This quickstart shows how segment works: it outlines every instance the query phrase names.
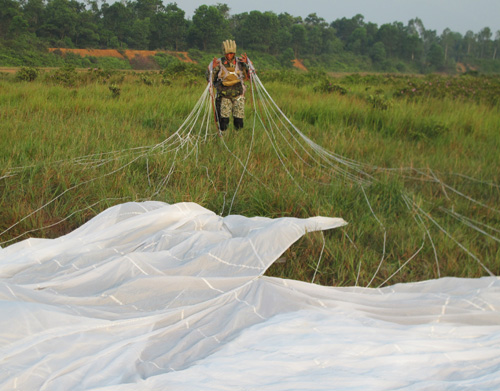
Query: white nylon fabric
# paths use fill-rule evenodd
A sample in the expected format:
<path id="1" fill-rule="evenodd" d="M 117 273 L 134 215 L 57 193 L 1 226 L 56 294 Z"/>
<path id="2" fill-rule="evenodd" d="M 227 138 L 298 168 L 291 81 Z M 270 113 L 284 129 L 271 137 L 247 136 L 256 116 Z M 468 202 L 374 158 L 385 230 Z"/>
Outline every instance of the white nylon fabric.
<path id="1" fill-rule="evenodd" d="M 340 218 L 315 217 L 307 219 L 230 216 L 222 217 L 193 203 L 168 204 L 152 202 L 128 203 L 110 208 L 70 234 L 54 239 L 29 239 L 0 250 L 0 390 L 12 390 L 300 390 L 496 390 L 500 389 L 500 280 L 496 277 L 473 279 L 448 278 L 376 289 L 324 287 L 303 282 L 263 277 L 264 272 L 289 246 L 307 232 L 341 227 L 346 223 Z"/>

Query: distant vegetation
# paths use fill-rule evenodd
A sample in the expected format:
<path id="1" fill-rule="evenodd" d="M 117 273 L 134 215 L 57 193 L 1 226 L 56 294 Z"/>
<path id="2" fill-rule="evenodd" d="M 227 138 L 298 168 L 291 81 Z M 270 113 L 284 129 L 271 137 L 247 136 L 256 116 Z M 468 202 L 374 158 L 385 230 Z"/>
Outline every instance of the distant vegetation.
<path id="1" fill-rule="evenodd" d="M 259 69 L 271 68 L 280 69 L 291 67 L 292 59 L 301 59 L 307 68 L 319 68 L 329 71 L 364 71 L 417 73 L 478 71 L 482 73 L 500 73 L 500 31 L 492 32 L 488 26 L 477 32 L 468 31 L 465 35 L 446 29 L 440 33 L 425 28 L 422 20 L 415 18 L 405 23 L 397 21 L 379 26 L 364 19 L 363 15 L 328 21 L 314 13 L 303 19 L 286 13 L 252 11 L 248 13 L 231 14 L 228 4 L 202 5 L 196 9 L 192 19 L 186 19 L 184 11 L 175 3 L 164 4 L 159 0 L 135 0 L 109 3 L 92 0 L 81 2 L 74 0 L 0 0 L 0 66 L 9 67 L 29 66 L 36 67 L 60 67 L 67 64 L 79 67 L 90 67 L 150 69 L 153 60 L 156 68 L 164 68 L 164 59 L 157 57 L 148 62 L 132 58 L 122 61 L 89 56 L 85 58 L 75 54 L 49 53 L 48 48 L 59 48 L 186 51 L 193 60 L 200 62 L 218 53 L 222 40 L 234 37 L 240 50 L 248 52 L 251 58 L 259 58 Z"/>

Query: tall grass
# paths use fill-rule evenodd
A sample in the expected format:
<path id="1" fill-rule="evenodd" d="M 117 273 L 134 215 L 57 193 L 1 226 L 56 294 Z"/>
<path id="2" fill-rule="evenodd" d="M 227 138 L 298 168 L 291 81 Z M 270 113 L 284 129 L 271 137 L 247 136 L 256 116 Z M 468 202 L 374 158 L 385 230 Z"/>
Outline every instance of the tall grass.
<path id="1" fill-rule="evenodd" d="M 188 201 L 196 202 L 218 213 L 244 214 L 274 217 L 325 215 L 342 217 L 350 223 L 346 228 L 332 232 L 308 234 L 284 254 L 284 261 L 273 264 L 268 274 L 311 281 L 329 285 L 379 285 L 395 273 L 388 283 L 419 280 L 444 276 L 477 277 L 486 274 L 480 264 L 457 244 L 456 239 L 495 274 L 500 273 L 500 249 L 496 237 L 500 228 L 499 212 L 493 210 L 499 205 L 500 161 L 498 156 L 500 115 L 497 102 L 428 94 L 411 98 L 396 98 L 396 92 L 411 80 L 379 76 L 362 82 L 359 77 L 328 78 L 328 83 L 341 86 L 346 90 L 317 88 L 323 80 L 303 79 L 294 75 L 291 80 L 267 81 L 266 86 L 274 99 L 293 122 L 310 138 L 328 150 L 370 165 L 378 176 L 377 183 L 362 189 L 356 184 L 329 176 L 317 165 L 283 149 L 282 160 L 286 160 L 290 171 L 286 171 L 258 120 L 251 145 L 252 125 L 255 111 L 249 90 L 245 129 L 238 132 L 230 129 L 222 139 L 212 134 L 204 143 L 187 143 L 176 155 L 160 150 L 140 156 L 134 148 L 158 144 L 176 131 L 190 112 L 205 87 L 202 77 L 174 77 L 164 84 L 165 76 L 158 73 L 143 75 L 130 73 L 105 79 L 79 76 L 69 87 L 44 74 L 33 82 L 20 82 L 10 78 L 0 79 L 0 229 L 3 246 L 28 236 L 55 237 L 70 231 L 111 205 L 122 202 L 153 198 L 170 203 Z M 427 220 L 428 236 L 404 197 L 409 197 L 446 228 L 446 234 Z M 452 205 L 453 211 L 488 225 L 489 237 L 472 229 L 446 212 Z M 446 188 L 407 168 L 431 169 L 433 174 L 451 188 Z M 420 248 L 424 239 L 427 244 L 411 261 L 404 265 Z M 438 252 L 438 261 L 429 242 L 429 234 Z M 466 194 L 478 202 L 459 196 L 457 192 Z M 119 94 L 111 92 L 111 84 L 118 88 Z M 92 159 L 72 160 L 92 154 Z M 96 155 L 103 159 L 96 165 Z"/>

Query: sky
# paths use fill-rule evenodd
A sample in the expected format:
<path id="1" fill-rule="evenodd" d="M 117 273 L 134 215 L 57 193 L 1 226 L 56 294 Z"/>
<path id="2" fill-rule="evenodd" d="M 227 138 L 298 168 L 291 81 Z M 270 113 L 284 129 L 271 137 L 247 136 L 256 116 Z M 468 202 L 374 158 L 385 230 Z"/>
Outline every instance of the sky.
<path id="1" fill-rule="evenodd" d="M 214 5 L 218 3 L 226 3 L 230 8 L 230 14 L 237 14 L 254 10 L 263 11 L 272 11 L 278 14 L 286 12 L 294 16 L 305 17 L 314 12 L 328 22 L 344 17 L 349 18 L 362 13 L 365 22 L 372 22 L 379 26 L 386 23 L 401 22 L 406 25 L 409 20 L 417 17 L 422 20 L 426 29 L 435 30 L 440 35 L 445 28 L 464 34 L 469 30 L 477 33 L 485 27 L 489 27 L 493 34 L 491 39 L 495 39 L 495 33 L 500 30 L 500 0 L 283 0 L 279 1 L 261 0 L 169 0 L 164 0 L 164 5 L 175 1 L 179 7 L 186 12 L 186 17 L 191 18 L 197 8 L 201 5 Z"/>

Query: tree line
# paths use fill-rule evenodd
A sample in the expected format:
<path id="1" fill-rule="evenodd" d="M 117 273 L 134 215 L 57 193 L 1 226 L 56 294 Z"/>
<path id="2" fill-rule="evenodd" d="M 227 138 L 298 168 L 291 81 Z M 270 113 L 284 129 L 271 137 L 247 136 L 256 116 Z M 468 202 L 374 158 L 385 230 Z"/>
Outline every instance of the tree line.
<path id="1" fill-rule="evenodd" d="M 492 32 L 488 26 L 476 33 L 469 31 L 464 35 L 446 28 L 440 35 L 434 30 L 425 29 L 422 19 L 416 18 L 405 23 L 397 22 L 379 25 L 367 21 L 359 14 L 351 18 L 340 18 L 330 22 L 313 12 L 305 18 L 283 13 L 253 11 L 232 15 L 228 4 L 202 5 L 196 9 L 191 19 L 187 18 L 185 12 L 175 3 L 164 4 L 161 0 L 122 0 L 111 4 L 95 0 L 87 0 L 83 3 L 76 0 L 0 0 L 0 51 L 10 50 L 10 57 L 29 47 L 41 50 L 48 47 L 138 49 L 184 51 L 193 49 L 205 52 L 218 51 L 223 40 L 232 38 L 237 41 L 239 48 L 276 57 L 283 64 L 287 66 L 294 57 L 304 59 L 309 65 L 335 69 L 350 65 L 362 69 L 432 71 L 454 69 L 457 63 L 480 64 L 487 70 L 500 72 L 500 63 L 498 50 L 500 46 L 500 31 Z M 0 55 L 0 66 L 8 57 Z"/>

